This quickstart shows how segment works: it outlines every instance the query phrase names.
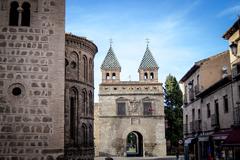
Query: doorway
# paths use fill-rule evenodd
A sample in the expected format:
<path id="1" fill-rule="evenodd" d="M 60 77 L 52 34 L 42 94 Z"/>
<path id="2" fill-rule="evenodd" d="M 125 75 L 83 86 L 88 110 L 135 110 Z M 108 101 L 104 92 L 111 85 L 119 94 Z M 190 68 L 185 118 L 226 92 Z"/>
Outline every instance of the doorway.
<path id="1" fill-rule="evenodd" d="M 143 155 L 143 139 L 142 135 L 138 132 L 136 131 L 132 131 L 134 132 L 130 132 L 127 137 L 126 149 L 127 157 L 142 157 Z"/>

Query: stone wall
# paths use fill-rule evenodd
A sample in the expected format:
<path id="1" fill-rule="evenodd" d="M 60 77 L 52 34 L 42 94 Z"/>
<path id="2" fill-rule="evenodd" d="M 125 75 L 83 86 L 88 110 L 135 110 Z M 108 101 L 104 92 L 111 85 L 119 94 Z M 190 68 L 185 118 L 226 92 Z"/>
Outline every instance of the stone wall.
<path id="1" fill-rule="evenodd" d="M 1 123 L 0 128 L 0 156 L 2 160 L 7 159 L 32 159 L 36 160 L 41 159 L 55 159 L 58 155 L 63 154 L 64 144 L 64 44 L 65 38 L 64 34 L 65 0 L 57 0 L 32 0 L 26 1 L 31 4 L 31 17 L 30 26 L 9 26 L 9 13 L 11 0 L 7 1 L 1 1 L 0 16 L 1 14 L 0 31 L 0 119 Z"/>
<path id="2" fill-rule="evenodd" d="M 95 117 L 99 122 L 95 122 L 95 131 L 96 155 L 99 156 L 109 155 L 116 156 L 126 156 L 126 152 L 127 138 L 128 134 L 132 132 L 137 132 L 142 135 L 143 139 L 143 156 L 162 156 L 166 155 L 166 151 L 165 128 L 162 87 L 161 83 L 155 83 L 127 82 L 122 82 L 116 83 L 102 83 L 100 86 L 99 99 L 99 103 L 95 107 L 96 112 L 95 113 Z M 121 116 L 117 115 L 117 105 L 116 101 L 121 98 L 126 104 L 126 115 Z M 152 105 L 152 115 L 143 115 L 143 101 L 147 99 Z"/>

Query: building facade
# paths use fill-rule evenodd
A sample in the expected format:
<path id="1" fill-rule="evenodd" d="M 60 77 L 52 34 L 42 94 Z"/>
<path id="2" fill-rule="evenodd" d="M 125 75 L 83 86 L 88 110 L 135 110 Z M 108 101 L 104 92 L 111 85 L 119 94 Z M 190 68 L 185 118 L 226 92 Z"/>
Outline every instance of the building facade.
<path id="1" fill-rule="evenodd" d="M 240 118 L 239 105 L 240 90 L 239 75 L 240 71 L 238 66 L 239 62 L 239 46 L 238 44 L 239 34 L 234 34 L 239 32 L 239 25 L 236 29 L 236 24 L 239 23 L 239 19 L 230 30 L 224 34 L 224 38 L 230 40 L 230 48 L 234 42 L 235 49 L 207 58 L 196 63 L 183 77 L 180 82 L 181 82 L 184 94 L 183 116 L 185 147 L 185 151 L 186 159 L 195 159 L 199 160 L 212 158 L 216 159 L 220 158 L 233 159 L 240 159 L 240 151 L 239 147 L 240 143 L 239 116 Z"/>
<path id="2" fill-rule="evenodd" d="M 229 87 L 223 89 L 219 88 L 219 84 L 227 84 L 229 81 L 229 76 L 231 75 L 230 60 L 229 52 L 227 51 L 199 61 L 195 63 L 191 69 L 186 73 L 180 81 L 181 86 L 182 84 L 184 99 L 183 112 L 183 116 L 185 147 L 186 150 L 190 149 L 189 153 L 196 159 L 203 159 L 207 157 L 207 150 L 210 145 L 209 140 L 209 136 L 213 134 L 216 129 L 220 129 L 219 123 L 220 125 L 219 117 L 222 116 L 221 129 L 227 129 L 231 127 L 229 122 L 233 122 L 229 118 L 231 109 L 232 108 L 228 107 L 228 111 L 224 112 L 222 111 L 223 107 L 223 98 L 226 98 L 227 103 L 229 100 L 231 95 L 227 95 Z M 195 141 L 198 139 L 200 141 Z"/>
<path id="3" fill-rule="evenodd" d="M 11 159 L 20 160 L 61 159 L 65 158 L 70 159 L 74 157 L 80 159 L 93 159 L 94 154 L 93 147 L 93 108 L 93 60 L 94 56 L 97 51 L 97 47 L 91 42 L 83 38 L 67 34 L 65 39 L 65 0 L 0 0 L 0 13 L 1 17 L 0 26 L 0 128 L 0 159 L 5 160 Z M 87 108 L 87 112 L 83 111 L 83 105 Z M 83 71 L 82 66 L 86 66 Z"/>
<path id="4" fill-rule="evenodd" d="M 162 156 L 166 155 L 166 147 L 165 132 L 163 98 L 163 90 L 162 83 L 159 83 L 158 78 L 158 66 L 148 47 L 147 48 L 139 68 L 139 81 L 121 81 L 120 78 L 121 67 L 113 51 L 111 46 L 101 66 L 102 74 L 102 82 L 99 87 L 99 102 L 95 107 L 95 133 L 96 156 L 135 156 Z"/>

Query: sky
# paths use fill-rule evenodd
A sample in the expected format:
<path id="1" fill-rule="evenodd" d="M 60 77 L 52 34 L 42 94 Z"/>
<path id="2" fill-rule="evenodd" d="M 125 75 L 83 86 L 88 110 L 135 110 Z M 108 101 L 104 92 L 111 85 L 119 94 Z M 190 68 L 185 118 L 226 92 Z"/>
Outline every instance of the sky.
<path id="1" fill-rule="evenodd" d="M 221 37 L 233 24 L 237 19 L 240 14 L 240 0 L 66 0 L 66 32 L 87 38 L 95 43 L 98 48 L 98 52 L 95 57 L 94 61 L 95 89 L 95 101 L 98 101 L 98 87 L 101 82 L 101 72 L 100 67 L 106 55 L 110 45 L 110 39 L 114 40 L 112 46 L 115 54 L 121 66 L 121 80 L 127 81 L 131 80 L 133 81 L 138 80 L 138 68 L 140 64 L 146 48 L 146 39 L 149 39 L 149 47 L 153 55 L 159 66 L 159 81 L 164 83 L 167 75 L 171 74 L 179 80 L 191 67 L 195 62 L 213 55 L 224 51 L 228 49 L 228 42 Z"/>

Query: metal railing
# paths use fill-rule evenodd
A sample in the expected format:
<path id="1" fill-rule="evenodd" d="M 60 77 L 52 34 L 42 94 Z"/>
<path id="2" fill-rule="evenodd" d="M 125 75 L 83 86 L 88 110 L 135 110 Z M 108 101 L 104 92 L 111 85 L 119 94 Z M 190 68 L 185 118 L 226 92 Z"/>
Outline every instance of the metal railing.
<path id="1" fill-rule="evenodd" d="M 234 108 L 234 125 L 240 126 L 240 102 L 235 103 L 237 104 L 237 107 Z"/>
<path id="2" fill-rule="evenodd" d="M 219 122 L 218 116 L 216 114 L 212 114 L 211 117 L 211 126 L 218 128 L 219 128 L 220 125 Z"/>
<path id="3" fill-rule="evenodd" d="M 189 98 L 191 101 L 194 100 L 194 89 L 192 88 L 190 89 L 189 90 Z"/>
<path id="4" fill-rule="evenodd" d="M 184 134 L 188 134 L 189 133 L 188 128 L 188 124 L 183 124 L 183 132 Z"/>

